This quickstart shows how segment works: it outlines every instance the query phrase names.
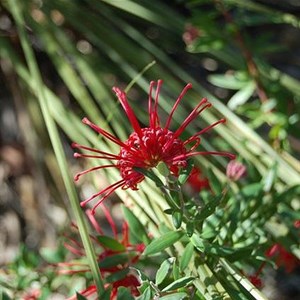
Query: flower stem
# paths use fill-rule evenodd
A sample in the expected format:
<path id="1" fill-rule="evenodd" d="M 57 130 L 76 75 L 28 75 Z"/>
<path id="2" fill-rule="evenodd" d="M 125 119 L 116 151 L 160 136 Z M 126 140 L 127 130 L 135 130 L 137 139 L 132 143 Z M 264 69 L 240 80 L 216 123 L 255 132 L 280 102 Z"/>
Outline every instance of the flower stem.
<path id="1" fill-rule="evenodd" d="M 95 252 L 90 241 L 86 224 L 76 191 L 76 190 L 68 170 L 67 162 L 63 148 L 60 139 L 57 127 L 50 113 L 48 105 L 48 100 L 45 93 L 42 79 L 36 60 L 25 31 L 26 26 L 24 20 L 21 10 L 23 6 L 18 0 L 10 0 L 8 2 L 18 30 L 21 43 L 29 70 L 35 84 L 35 92 L 37 96 L 42 113 L 56 157 L 62 176 L 71 205 L 73 212 L 75 216 L 79 231 L 88 260 L 98 292 L 99 297 L 104 291 L 104 287 L 103 282 L 96 258 Z"/>

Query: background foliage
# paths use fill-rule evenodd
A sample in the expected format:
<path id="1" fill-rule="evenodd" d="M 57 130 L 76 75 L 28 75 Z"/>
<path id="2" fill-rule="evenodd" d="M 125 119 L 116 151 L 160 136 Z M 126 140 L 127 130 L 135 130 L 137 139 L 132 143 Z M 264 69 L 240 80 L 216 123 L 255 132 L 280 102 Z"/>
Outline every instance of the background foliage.
<path id="1" fill-rule="evenodd" d="M 218 223 L 218 214 L 224 213 L 222 220 L 227 236 L 218 244 L 229 243 L 238 228 L 243 228 L 243 233 L 234 243 L 255 248 L 255 255 L 260 256 L 271 241 L 279 241 L 299 258 L 299 234 L 292 224 L 299 219 L 299 170 L 299 123 L 300 101 L 299 76 L 299 8 L 291 3 L 273 4 L 268 1 L 201 0 L 181 1 L 108 1 L 104 0 L 72 1 L 57 0 L 45 1 L 15 1 L 25 17 L 26 30 L 42 76 L 42 83 L 37 81 L 29 69 L 31 63 L 25 58 L 11 5 L 12 1 L 1 1 L 1 26 L 0 45 L 2 87 L 1 92 L 1 209 L 2 221 L 6 229 L 2 234 L 8 242 L 1 244 L 5 252 L 2 263 L 9 262 L 22 241 L 29 249 L 40 252 L 44 246 L 56 247 L 56 238 L 65 227 L 71 212 L 68 198 L 59 169 L 61 165 L 55 158 L 38 98 L 39 89 L 44 94 L 50 117 L 58 127 L 60 140 L 67 156 L 67 162 L 72 175 L 86 163 L 72 160 L 71 140 L 105 150 L 118 151 L 110 144 L 105 143 L 79 121 L 85 116 L 125 140 L 131 130 L 111 90 L 112 86 L 117 85 L 128 89 L 131 102 L 141 121 L 146 124 L 147 120 L 145 110 L 149 81 L 160 78 L 164 80 L 160 114 L 166 115 L 184 85 L 190 81 L 194 87 L 175 117 L 175 128 L 195 105 L 200 97 L 208 97 L 215 107 L 203 113 L 197 122 L 188 128 L 187 135 L 224 117 L 228 120 L 226 126 L 221 126 L 201 140 L 205 150 L 224 150 L 236 153 L 248 168 L 248 176 L 242 183 L 231 185 L 226 210 L 214 211 L 214 218 Z M 161 194 L 151 181 L 146 181 L 139 192 L 119 191 L 118 196 L 129 205 L 151 234 L 157 237 L 169 230 L 161 227 L 162 222 L 172 229 L 172 220 L 162 212 L 167 206 Z M 226 182 L 225 169 L 227 161 L 221 158 L 200 157 L 197 164 L 215 185 L 216 189 Z M 99 186 L 99 176 L 80 181 L 78 188 L 82 198 L 95 188 L 92 181 Z M 111 172 L 100 180 L 116 180 L 117 173 Z M 49 292 L 58 288 L 49 275 Z M 41 264 L 35 259 L 29 259 L 32 268 Z M 214 241 L 214 233 L 209 232 L 209 241 Z M 21 284 L 15 290 L 23 291 L 25 287 Z M 189 244 L 184 239 L 180 247 L 185 247 Z M 244 258 L 250 254 L 246 251 L 240 255 Z M 13 227 L 8 219 L 17 221 Z M 32 275 L 32 283 L 37 279 Z M 127 85 L 134 79 L 133 85 Z M 210 251 L 222 251 L 218 248 Z"/>

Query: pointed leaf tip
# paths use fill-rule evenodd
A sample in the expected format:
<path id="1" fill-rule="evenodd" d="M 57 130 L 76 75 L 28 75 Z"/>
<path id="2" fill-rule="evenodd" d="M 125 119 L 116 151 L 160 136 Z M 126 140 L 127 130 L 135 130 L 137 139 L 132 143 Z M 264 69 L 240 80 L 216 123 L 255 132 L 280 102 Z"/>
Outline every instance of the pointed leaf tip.
<path id="1" fill-rule="evenodd" d="M 183 232 L 181 231 L 171 231 L 167 233 L 152 241 L 145 249 L 144 255 L 151 255 L 164 250 L 169 247 L 173 245 L 173 244 L 181 239 L 183 235 Z"/>

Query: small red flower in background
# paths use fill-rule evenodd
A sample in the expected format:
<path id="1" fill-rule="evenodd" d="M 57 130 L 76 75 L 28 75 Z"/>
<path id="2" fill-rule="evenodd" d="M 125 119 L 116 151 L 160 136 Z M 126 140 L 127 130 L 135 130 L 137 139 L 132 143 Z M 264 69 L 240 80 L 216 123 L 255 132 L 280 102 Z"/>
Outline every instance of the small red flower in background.
<path id="1" fill-rule="evenodd" d="M 300 266 L 300 261 L 296 256 L 289 252 L 282 246 L 280 244 L 276 243 L 270 248 L 266 251 L 266 256 L 270 258 L 275 257 L 275 262 L 278 268 L 279 267 L 284 267 L 286 272 L 289 273 L 293 271 L 297 266 Z"/>
<path id="2" fill-rule="evenodd" d="M 203 177 L 203 175 L 200 168 L 194 166 L 188 178 L 188 182 L 195 192 L 199 192 L 204 189 L 209 189 L 210 187 L 209 182 L 207 178 Z"/>
<path id="3" fill-rule="evenodd" d="M 259 289 L 262 288 L 263 284 L 262 285 L 262 280 L 260 279 L 258 275 L 249 275 L 248 278 L 251 283 L 257 288 Z"/>
<path id="4" fill-rule="evenodd" d="M 201 36 L 201 31 L 196 27 L 190 24 L 186 24 L 185 29 L 185 31 L 182 36 L 184 42 L 188 45 L 192 44 L 197 38 Z"/>
<path id="5" fill-rule="evenodd" d="M 140 283 L 138 279 L 135 275 L 130 273 L 130 267 L 139 261 L 140 256 L 145 248 L 145 244 L 138 244 L 134 245 L 129 242 L 129 230 L 127 222 L 123 222 L 122 237 L 118 237 L 116 225 L 108 209 L 102 204 L 101 206 L 107 221 L 109 224 L 115 240 L 119 243 L 119 249 L 113 249 L 102 242 L 101 238 L 104 234 L 101 227 L 90 210 L 85 211 L 93 227 L 97 233 L 97 235 L 91 235 L 91 240 L 93 241 L 99 252 L 100 253 L 96 253 L 98 262 L 102 276 L 105 278 L 110 275 L 121 271 L 125 271 L 124 276 L 109 284 L 105 284 L 105 288 L 111 287 L 112 289 L 110 297 L 111 300 L 115 300 L 117 297 L 118 287 L 122 286 L 129 288 L 132 295 L 137 296 L 139 295 L 138 287 Z M 90 272 L 88 265 L 78 262 L 72 262 L 68 263 L 60 263 L 56 265 L 61 269 L 57 271 L 60 274 L 71 274 Z M 68 242 L 64 244 L 68 250 L 77 256 L 81 257 L 85 256 L 83 245 L 74 238 L 68 237 Z M 84 290 L 79 293 L 89 299 L 97 299 L 97 290 L 94 285 L 90 285 Z M 126 254 L 125 260 L 119 261 L 115 264 L 111 264 L 101 267 L 102 263 L 119 254 Z M 75 295 L 68 300 L 77 299 Z M 77 226 L 73 224 L 73 227 L 77 229 Z"/>
<path id="6" fill-rule="evenodd" d="M 263 287 L 263 283 L 260 277 L 260 276 L 265 265 L 265 262 L 263 262 L 257 271 L 257 272 L 251 275 L 247 274 L 244 273 L 242 269 L 241 272 L 241 274 L 245 276 L 257 289 L 261 289 Z"/>
<path id="7" fill-rule="evenodd" d="M 294 227 L 297 229 L 299 229 L 300 227 L 300 220 L 296 220 L 294 223 Z"/>
<path id="8" fill-rule="evenodd" d="M 35 289 L 31 289 L 28 293 L 27 291 L 26 293 L 22 298 L 22 300 L 36 300 L 40 299 L 41 294 L 42 294 L 40 289 L 36 288 Z"/>
<path id="9" fill-rule="evenodd" d="M 292 272 L 297 266 L 300 266 L 300 260 L 295 256 L 291 253 L 287 251 L 284 247 L 277 243 L 265 251 L 265 255 L 269 258 L 275 258 L 275 262 L 278 268 L 279 267 L 283 267 L 285 268 L 285 272 L 288 273 Z M 263 261 L 256 273 L 253 275 L 247 275 L 247 277 L 252 284 L 256 287 L 260 289 L 263 285 L 261 278 L 260 280 L 260 275 L 261 275 L 266 265 L 266 261 Z M 244 274 L 243 271 L 242 274 Z"/>
<path id="10" fill-rule="evenodd" d="M 81 202 L 81 206 L 85 206 L 89 202 L 97 197 L 101 198 L 92 209 L 92 213 L 95 213 L 95 209 L 118 188 L 137 190 L 140 182 L 144 180 L 144 175 L 138 172 L 135 168 L 152 169 L 162 162 L 166 165 L 172 175 L 177 176 L 181 168 L 185 168 L 190 157 L 198 155 L 217 155 L 226 156 L 232 159 L 236 157 L 228 152 L 196 151 L 196 149 L 200 144 L 200 135 L 206 132 L 218 124 L 226 122 L 224 118 L 199 131 L 186 140 L 181 140 L 180 137 L 188 125 L 202 112 L 206 109 L 211 106 L 207 99 L 203 98 L 182 123 L 174 132 L 169 129 L 175 111 L 186 93 L 193 85 L 187 84 L 175 102 L 167 119 L 165 125 L 161 125 L 157 110 L 158 110 L 158 104 L 159 94 L 163 80 L 158 80 L 157 83 L 153 81 L 150 84 L 150 88 L 148 100 L 149 127 L 141 128 L 137 119 L 132 109 L 129 104 L 125 93 L 116 87 L 113 88 L 131 124 L 134 131 L 127 140 L 123 142 L 108 132 L 94 124 L 85 117 L 82 121 L 101 135 L 119 146 L 120 150 L 118 154 L 113 154 L 74 143 L 73 147 L 95 153 L 94 155 L 74 153 L 74 157 L 82 157 L 103 159 L 115 162 L 111 164 L 103 165 L 92 168 L 79 173 L 75 176 L 75 180 L 78 180 L 80 176 L 92 171 L 111 167 L 119 169 L 122 179 L 116 182 Z M 156 89 L 154 103 L 152 98 L 153 90 L 156 84 Z"/>
<path id="11" fill-rule="evenodd" d="M 235 160 L 231 160 L 228 164 L 226 170 L 226 174 L 229 179 L 233 181 L 237 181 L 241 178 L 245 176 L 247 171 L 246 166 L 240 162 Z"/>

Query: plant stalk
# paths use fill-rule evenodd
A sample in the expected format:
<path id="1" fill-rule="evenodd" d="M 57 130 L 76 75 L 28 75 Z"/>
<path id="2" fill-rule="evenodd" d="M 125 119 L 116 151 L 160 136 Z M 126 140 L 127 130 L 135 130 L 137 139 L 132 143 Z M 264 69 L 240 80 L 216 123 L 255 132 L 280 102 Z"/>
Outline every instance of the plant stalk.
<path id="1" fill-rule="evenodd" d="M 25 30 L 26 26 L 24 20 L 21 10 L 22 4 L 17 0 L 11 0 L 8 2 L 18 30 L 21 43 L 29 70 L 32 77 L 36 84 L 35 86 L 35 90 L 41 110 L 53 148 L 60 170 L 64 183 L 78 227 L 79 231 L 87 257 L 95 283 L 97 287 L 98 295 L 101 296 L 104 291 L 104 286 L 94 249 L 90 240 L 86 224 L 82 210 L 79 204 L 78 196 L 72 179 L 69 173 L 66 157 L 61 143 L 58 130 L 49 110 L 48 101 L 44 89 L 43 81 L 33 52 Z"/>

